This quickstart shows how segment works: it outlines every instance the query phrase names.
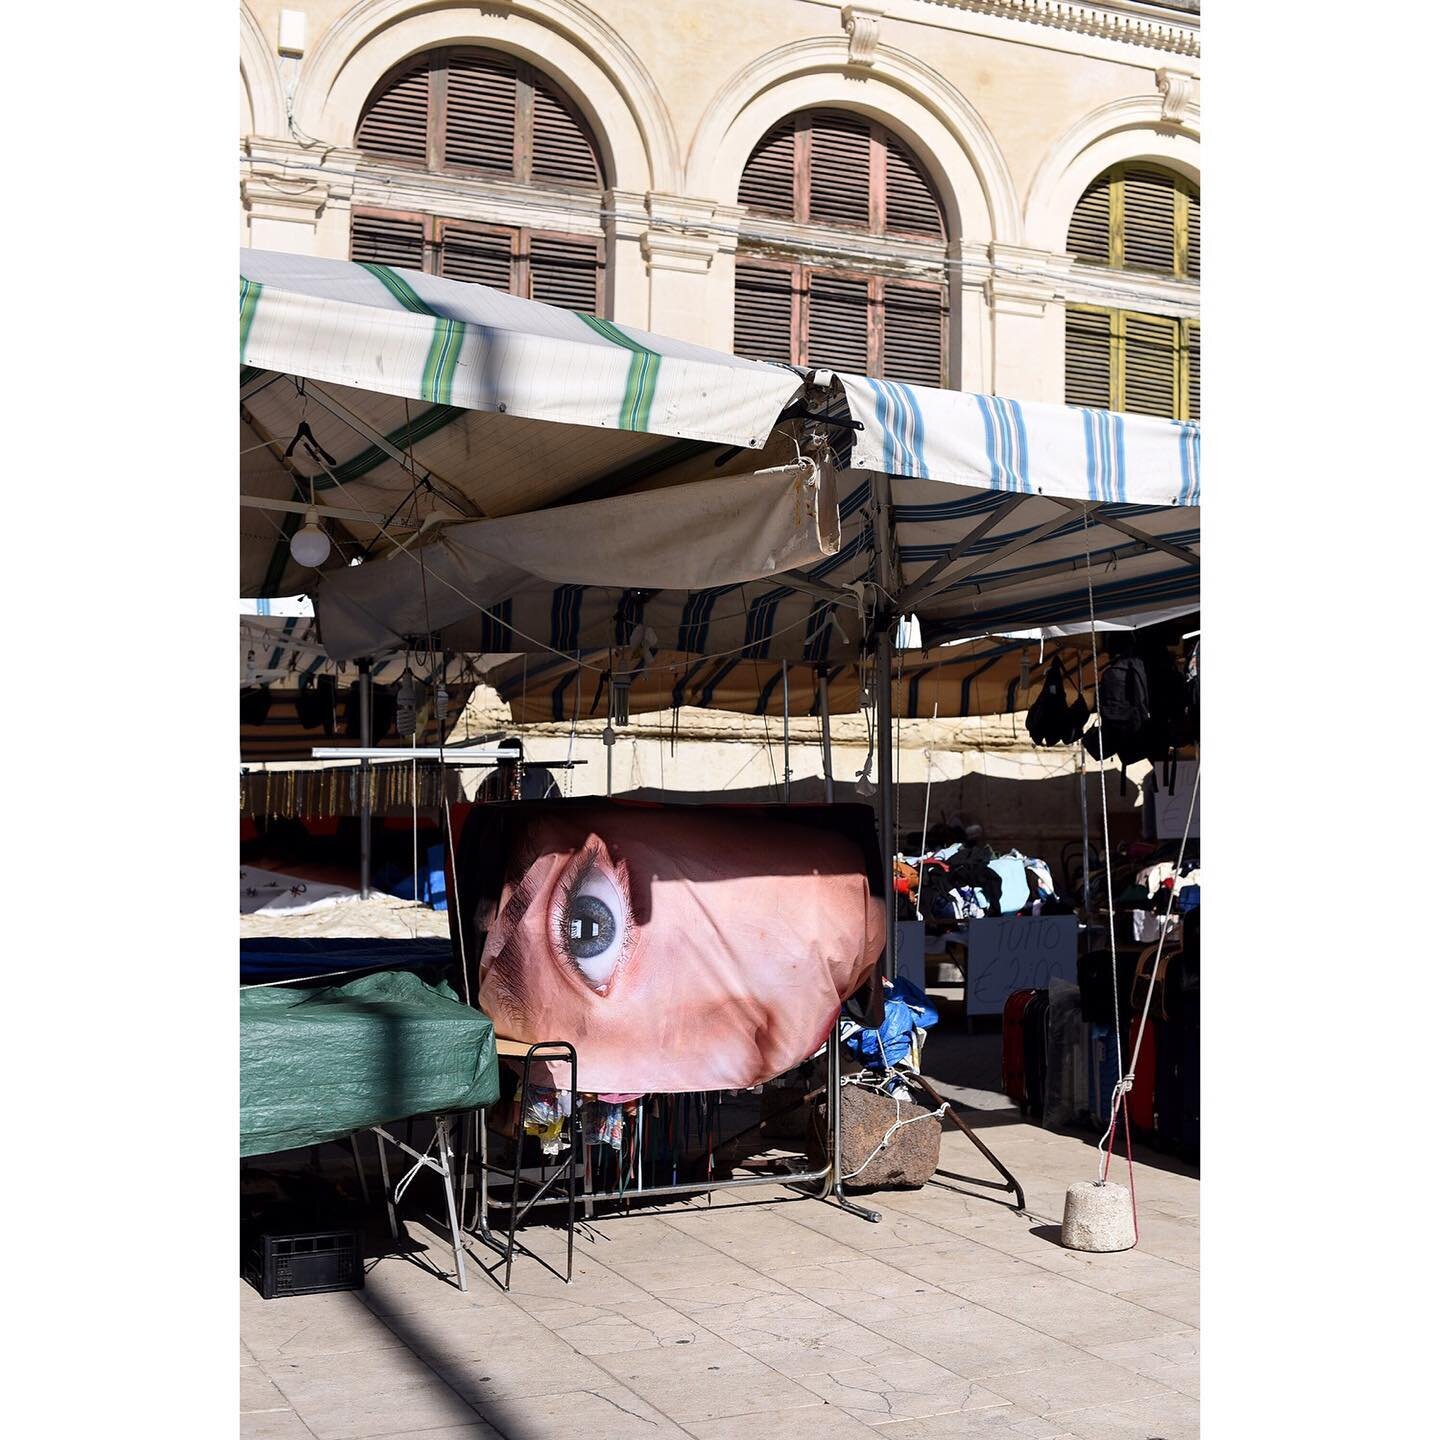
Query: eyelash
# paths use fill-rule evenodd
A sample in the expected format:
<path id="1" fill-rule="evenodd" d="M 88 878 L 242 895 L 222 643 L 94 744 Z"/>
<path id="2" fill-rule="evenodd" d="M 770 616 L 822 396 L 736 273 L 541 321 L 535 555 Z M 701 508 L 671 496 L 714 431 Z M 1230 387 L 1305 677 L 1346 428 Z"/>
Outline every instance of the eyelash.
<path id="1" fill-rule="evenodd" d="M 565 868 L 557 879 L 551 905 L 548 932 L 552 947 L 563 966 L 588 985 L 583 972 L 565 943 L 565 923 L 571 903 L 581 887 L 595 869 L 600 868 L 613 885 L 622 902 L 623 913 L 616 917 L 623 936 L 620 955 L 614 968 L 617 978 L 633 950 L 636 932 L 625 864 L 602 863 L 604 845 L 598 838 L 592 838 Z"/>

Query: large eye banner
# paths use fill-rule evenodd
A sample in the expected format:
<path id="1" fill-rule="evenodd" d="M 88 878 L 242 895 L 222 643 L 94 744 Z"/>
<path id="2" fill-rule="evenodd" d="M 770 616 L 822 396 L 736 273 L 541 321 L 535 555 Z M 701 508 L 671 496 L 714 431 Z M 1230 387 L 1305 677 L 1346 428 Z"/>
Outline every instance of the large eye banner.
<path id="1" fill-rule="evenodd" d="M 581 800 L 477 806 L 466 823 L 461 849 L 459 906 L 471 963 L 479 955 L 479 1003 L 503 1037 L 521 1041 L 566 1040 L 576 1045 L 580 1089 L 601 1094 L 700 1091 L 751 1086 L 779 1075 L 815 1053 L 824 1043 L 842 1002 L 862 985 L 883 947 L 884 908 L 873 819 L 866 807 L 674 807 Z M 553 1080 L 568 1085 L 568 1074 L 556 1065 Z"/>

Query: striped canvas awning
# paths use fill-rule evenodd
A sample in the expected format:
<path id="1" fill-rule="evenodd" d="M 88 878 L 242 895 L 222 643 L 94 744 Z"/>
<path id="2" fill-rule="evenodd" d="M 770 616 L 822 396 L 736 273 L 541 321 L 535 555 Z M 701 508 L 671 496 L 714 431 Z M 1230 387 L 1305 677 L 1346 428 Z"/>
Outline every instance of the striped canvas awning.
<path id="1" fill-rule="evenodd" d="M 626 644 L 638 624 L 663 648 L 698 657 L 827 661 L 856 655 L 881 590 L 897 612 L 919 614 L 927 643 L 1107 616 L 1199 606 L 1199 426 L 1161 419 L 1039 404 L 754 363 L 440 277 L 251 250 L 242 254 L 242 493 L 295 506 L 314 488 L 336 547 L 324 571 L 296 567 L 286 546 L 299 514 L 248 507 L 242 511 L 242 577 L 246 595 L 314 594 L 327 649 L 343 659 L 413 639 L 447 527 L 541 511 L 560 525 L 560 507 L 616 500 L 635 555 L 656 562 L 609 576 L 570 542 L 520 576 L 500 563 L 472 565 L 428 639 L 448 651 L 584 654 Z M 677 587 L 675 560 L 703 556 L 712 531 L 690 521 L 682 494 L 697 482 L 736 481 L 735 494 L 762 511 L 780 502 L 744 478 L 795 462 L 808 419 L 821 415 L 833 444 L 837 525 L 808 557 L 793 548 L 771 570 L 757 552 Z"/>
<path id="2" fill-rule="evenodd" d="M 1094 651 L 1088 625 L 1060 635 L 985 636 L 957 644 L 896 652 L 891 713 L 901 718 L 980 717 L 1026 710 L 1039 692 L 1051 663 L 1057 659 L 1069 690 L 1094 695 Z M 628 680 L 628 711 L 634 715 L 687 706 L 754 715 L 782 716 L 787 699 L 791 716 L 818 716 L 821 712 L 821 675 L 828 684 L 826 703 L 832 716 L 860 711 L 862 672 L 856 663 L 791 663 L 785 671 L 776 660 L 698 657 L 660 651 Z M 490 669 L 484 679 L 507 703 L 516 724 L 602 720 L 609 716 L 608 670 L 613 658 L 604 651 L 582 657 L 593 669 L 557 656 L 516 655 Z M 1169 614 L 1154 623 L 1159 642 L 1174 647 L 1196 617 L 1172 618 Z M 1140 624 L 1102 626 L 1107 631 L 1140 629 Z M 625 673 L 626 656 L 614 656 L 617 673 Z M 1097 644 L 1103 658 L 1109 640 L 1106 634 Z"/>

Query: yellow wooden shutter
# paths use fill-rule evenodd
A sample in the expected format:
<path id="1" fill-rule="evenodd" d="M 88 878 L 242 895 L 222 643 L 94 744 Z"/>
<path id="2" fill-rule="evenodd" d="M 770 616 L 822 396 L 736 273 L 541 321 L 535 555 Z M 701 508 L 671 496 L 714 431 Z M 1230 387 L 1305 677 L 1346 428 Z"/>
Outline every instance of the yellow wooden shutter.
<path id="1" fill-rule="evenodd" d="M 1112 354 L 1113 312 L 1067 305 L 1065 324 L 1065 402 L 1070 405 L 1102 409 L 1113 408 L 1115 401 L 1113 386 L 1115 371 Z"/>
<path id="2" fill-rule="evenodd" d="M 1173 418 L 1178 416 L 1179 386 L 1180 320 L 1169 317 L 1123 312 L 1120 318 L 1122 363 L 1120 408 L 1126 412 Z"/>
<path id="3" fill-rule="evenodd" d="M 1096 180 L 1086 189 L 1072 216 L 1065 248 L 1082 262 L 1103 265 L 1111 264 L 1110 178 L 1108 173 Z"/>

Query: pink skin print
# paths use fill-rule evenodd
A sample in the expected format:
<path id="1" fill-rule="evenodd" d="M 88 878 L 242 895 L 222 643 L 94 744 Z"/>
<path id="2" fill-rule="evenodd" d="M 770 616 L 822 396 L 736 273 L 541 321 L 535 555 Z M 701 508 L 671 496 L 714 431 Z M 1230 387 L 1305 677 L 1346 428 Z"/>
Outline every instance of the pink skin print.
<path id="1" fill-rule="evenodd" d="M 577 1047 L 579 1088 L 594 1092 L 674 1092 L 746 1087 L 781 1074 L 821 1048 L 842 1001 L 861 986 L 883 946 L 884 905 L 871 891 L 861 846 L 844 834 L 817 826 L 769 821 L 762 812 L 575 806 L 541 811 L 513 830 L 505 877 L 481 953 L 479 1002 L 503 1037 L 525 1041 L 567 1039 Z M 555 1083 L 569 1081 L 555 1066 Z"/>

